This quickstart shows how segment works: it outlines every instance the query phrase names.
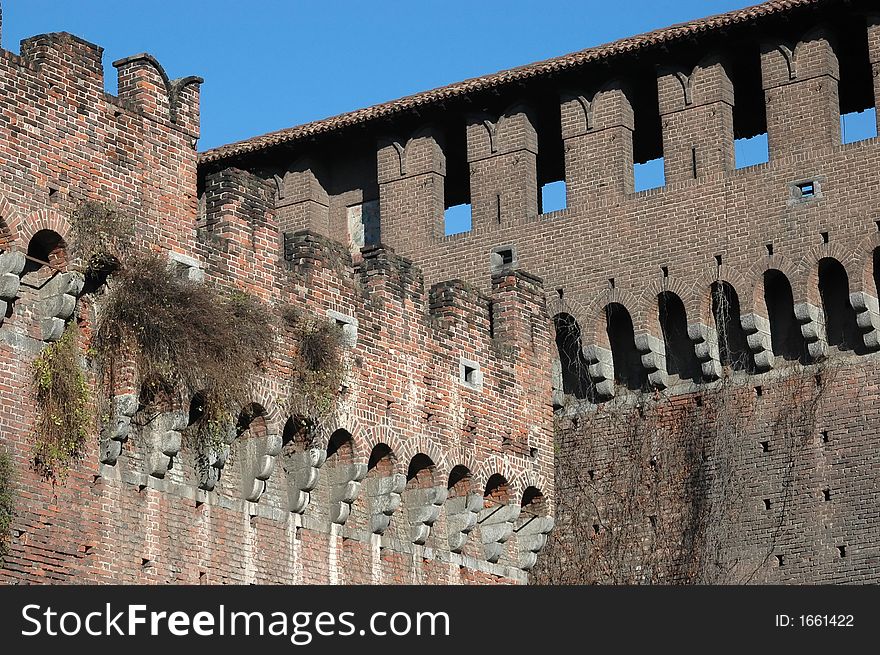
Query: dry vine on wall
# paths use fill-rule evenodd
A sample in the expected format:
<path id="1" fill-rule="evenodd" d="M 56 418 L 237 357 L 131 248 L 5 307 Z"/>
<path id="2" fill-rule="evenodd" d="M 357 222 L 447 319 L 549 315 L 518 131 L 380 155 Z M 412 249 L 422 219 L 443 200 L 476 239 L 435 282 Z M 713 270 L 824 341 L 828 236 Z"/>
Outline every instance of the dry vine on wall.
<path id="1" fill-rule="evenodd" d="M 833 385 L 834 371 L 828 360 L 807 366 L 796 363 L 780 371 L 767 385 L 772 385 L 773 404 L 760 406 L 753 377 L 735 370 L 748 370 L 746 361 L 726 366 L 720 380 L 698 386 L 695 393 L 672 396 L 657 390 L 622 393 L 612 402 L 586 406 L 571 395 L 557 412 L 555 428 L 556 454 L 557 526 L 532 578 L 539 584 L 707 584 L 744 583 L 756 580 L 776 552 L 790 517 L 793 491 L 805 446 L 817 433 L 817 410 Z M 771 529 L 748 533 L 744 526 L 754 524 L 754 482 L 750 461 L 760 436 L 780 452 L 779 505 Z M 569 380 L 582 397 L 589 398 L 592 384 L 579 359 L 568 363 L 580 381 Z M 571 340 L 569 352 L 578 353 L 581 346 L 577 331 L 567 330 L 564 337 Z"/>

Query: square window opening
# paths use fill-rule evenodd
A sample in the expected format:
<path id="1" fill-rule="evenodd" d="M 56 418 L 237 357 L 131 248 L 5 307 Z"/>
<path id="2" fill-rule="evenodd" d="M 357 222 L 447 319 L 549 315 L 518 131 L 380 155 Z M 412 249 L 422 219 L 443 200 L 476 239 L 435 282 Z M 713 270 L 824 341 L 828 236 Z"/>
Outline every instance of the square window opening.
<path id="1" fill-rule="evenodd" d="M 464 233 L 472 231 L 472 208 L 470 203 L 464 203 L 446 208 L 444 212 L 444 235 L 450 235 Z"/>
<path id="2" fill-rule="evenodd" d="M 766 132 L 749 138 L 736 139 L 734 143 L 735 153 L 735 168 L 740 169 L 769 162 L 769 154 L 768 135 Z"/>
<path id="3" fill-rule="evenodd" d="M 859 112 L 853 112 L 841 115 L 841 138 L 843 144 L 852 143 L 877 137 L 877 128 L 876 109 L 872 107 Z"/>
<path id="4" fill-rule="evenodd" d="M 634 188 L 636 192 L 657 188 L 665 186 L 664 157 L 634 164 Z"/>
<path id="5" fill-rule="evenodd" d="M 539 201 L 539 214 L 545 214 L 566 209 L 567 205 L 567 192 L 565 182 L 560 180 L 545 184 L 540 188 Z"/>
<path id="6" fill-rule="evenodd" d="M 459 365 L 459 374 L 460 382 L 464 385 L 474 389 L 478 389 L 482 387 L 482 376 L 479 364 L 474 361 L 462 358 Z"/>

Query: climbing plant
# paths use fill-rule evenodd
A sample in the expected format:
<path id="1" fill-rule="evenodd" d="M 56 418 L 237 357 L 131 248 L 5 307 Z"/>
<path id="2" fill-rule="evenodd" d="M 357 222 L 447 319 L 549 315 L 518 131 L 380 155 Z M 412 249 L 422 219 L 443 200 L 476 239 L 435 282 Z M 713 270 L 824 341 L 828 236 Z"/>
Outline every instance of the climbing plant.
<path id="1" fill-rule="evenodd" d="M 135 362 L 141 381 L 172 392 L 178 404 L 196 398 L 197 420 L 187 433 L 200 449 L 221 444 L 226 438 L 228 427 L 234 424 L 238 409 L 249 400 L 250 388 L 256 374 L 272 355 L 275 331 L 271 315 L 257 299 L 242 291 L 228 292 L 208 284 L 194 282 L 179 275 L 160 256 L 139 254 L 127 257 L 117 272 L 112 275 L 101 305 L 93 346 L 104 385 L 113 378 L 114 364 L 121 358 L 129 358 Z"/>
<path id="2" fill-rule="evenodd" d="M 12 486 L 12 466 L 11 459 L 7 452 L 0 450 L 0 567 L 2 567 L 4 558 L 8 552 L 8 548 L 11 535 L 11 524 L 14 513 L 14 500 Z"/>
<path id="3" fill-rule="evenodd" d="M 78 342 L 79 330 L 76 321 L 70 321 L 61 338 L 44 349 L 33 363 L 33 381 L 36 412 L 34 466 L 45 477 L 54 480 L 61 476 L 68 465 L 80 456 L 92 423 L 91 400 L 88 382 L 81 366 Z"/>
<path id="4" fill-rule="evenodd" d="M 119 267 L 121 259 L 130 246 L 134 234 L 135 224 L 131 215 L 121 211 L 111 203 L 91 201 L 85 201 L 76 208 L 71 217 L 71 246 L 72 254 L 80 259 L 87 277 L 98 277 L 110 273 Z"/>
<path id="5" fill-rule="evenodd" d="M 301 428 L 310 431 L 334 411 L 346 373 L 343 351 L 343 332 L 340 326 L 325 319 L 320 319 L 288 304 L 281 308 L 282 319 L 296 348 L 292 369 L 290 409 L 292 415 L 300 417 L 304 424 Z"/>
<path id="6" fill-rule="evenodd" d="M 826 361 L 808 366 L 791 366 L 773 380 L 773 402 L 757 413 L 758 393 L 747 377 L 726 370 L 719 381 L 701 386 L 695 394 L 673 396 L 660 392 L 630 394 L 588 412 L 559 411 L 556 418 L 556 440 L 570 455 L 557 458 L 556 471 L 559 522 L 535 573 L 537 582 L 561 584 L 638 584 L 747 583 L 755 578 L 775 554 L 791 507 L 796 478 L 806 445 L 817 433 L 817 410 L 832 388 L 835 371 L 832 365 Z M 749 448 L 755 448 L 757 431 L 773 445 L 781 470 L 772 528 L 743 545 L 743 525 L 749 511 Z"/>

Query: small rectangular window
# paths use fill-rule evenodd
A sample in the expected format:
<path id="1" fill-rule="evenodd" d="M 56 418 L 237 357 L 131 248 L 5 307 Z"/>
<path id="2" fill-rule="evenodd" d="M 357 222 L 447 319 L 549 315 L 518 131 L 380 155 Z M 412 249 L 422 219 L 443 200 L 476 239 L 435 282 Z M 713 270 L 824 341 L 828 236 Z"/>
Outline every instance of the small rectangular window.
<path id="1" fill-rule="evenodd" d="M 449 235 L 470 232 L 472 229 L 472 211 L 471 204 L 467 203 L 452 206 L 445 209 L 444 214 L 444 234 Z"/>
<path id="2" fill-rule="evenodd" d="M 515 246 L 509 245 L 494 247 L 490 254 L 490 269 L 492 273 L 498 273 L 505 269 L 515 268 L 517 262 L 517 258 Z"/>
<path id="3" fill-rule="evenodd" d="M 636 192 L 665 186 L 665 179 L 664 158 L 660 157 L 643 163 L 636 163 L 634 166 L 634 187 Z"/>
<path id="4" fill-rule="evenodd" d="M 462 357 L 459 366 L 459 381 L 465 386 L 475 389 L 480 389 L 482 386 L 482 375 L 479 363 Z"/>
<path id="5" fill-rule="evenodd" d="M 801 197 L 811 197 L 815 195 L 815 184 L 811 181 L 807 181 L 809 182 L 804 182 L 797 185 L 800 192 Z"/>
<path id="6" fill-rule="evenodd" d="M 543 185 L 540 190 L 540 200 L 539 214 L 545 214 L 562 210 L 567 207 L 567 195 L 566 186 L 564 181 L 555 181 Z"/>

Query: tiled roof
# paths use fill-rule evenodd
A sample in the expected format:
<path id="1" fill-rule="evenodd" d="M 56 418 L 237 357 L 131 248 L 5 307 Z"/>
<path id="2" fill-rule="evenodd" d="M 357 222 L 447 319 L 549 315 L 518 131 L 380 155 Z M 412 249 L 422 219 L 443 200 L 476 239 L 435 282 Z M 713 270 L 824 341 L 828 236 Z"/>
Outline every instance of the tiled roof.
<path id="1" fill-rule="evenodd" d="M 387 118 L 412 109 L 459 97 L 572 69 L 594 61 L 612 58 L 639 50 L 686 39 L 709 32 L 753 22 L 769 16 L 805 7 L 832 4 L 836 0 L 771 0 L 758 5 L 653 31 L 562 56 L 488 75 L 474 78 L 340 115 L 269 133 L 209 150 L 200 155 L 200 163 L 208 163 L 239 156 L 382 118 Z"/>

